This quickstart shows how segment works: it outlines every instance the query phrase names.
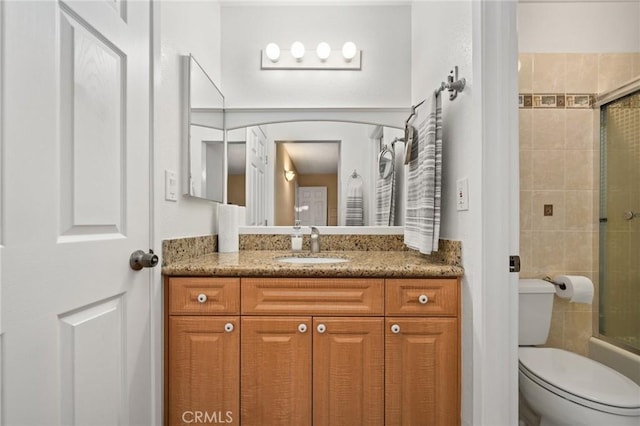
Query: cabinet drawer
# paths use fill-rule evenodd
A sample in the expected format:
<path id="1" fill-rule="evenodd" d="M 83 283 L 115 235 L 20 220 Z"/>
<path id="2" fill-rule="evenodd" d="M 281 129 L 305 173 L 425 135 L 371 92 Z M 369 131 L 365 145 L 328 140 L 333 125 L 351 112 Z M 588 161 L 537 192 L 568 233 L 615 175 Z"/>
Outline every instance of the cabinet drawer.
<path id="1" fill-rule="evenodd" d="M 372 316 L 384 314 L 384 279 L 325 279 L 283 278 L 270 279 L 266 278 L 242 278 L 242 314 L 311 315 L 331 315 L 335 314 L 344 315 Z"/>
<path id="2" fill-rule="evenodd" d="M 199 314 L 239 314 L 239 305 L 240 299 L 239 288 L 240 280 L 237 278 L 223 278 L 181 277 L 175 278 L 173 277 L 169 279 L 169 315 L 177 315 L 186 314 L 190 315 Z"/>
<path id="3" fill-rule="evenodd" d="M 458 316 L 458 297 L 459 285 L 457 279 L 387 279 L 386 284 L 386 315 L 403 315 L 412 316 L 421 315 L 444 316 Z"/>

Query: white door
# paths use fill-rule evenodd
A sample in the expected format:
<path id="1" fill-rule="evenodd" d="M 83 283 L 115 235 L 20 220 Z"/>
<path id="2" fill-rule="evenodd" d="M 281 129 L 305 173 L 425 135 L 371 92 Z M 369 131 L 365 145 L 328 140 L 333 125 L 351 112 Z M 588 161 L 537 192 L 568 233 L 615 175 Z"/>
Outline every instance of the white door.
<path id="1" fill-rule="evenodd" d="M 2 420 L 5 425 L 149 425 L 151 421 L 150 281 L 150 270 L 134 271 L 129 266 L 129 255 L 136 249 L 148 250 L 150 237 L 149 126 L 149 4 L 145 1 L 62 1 L 4 1 L 3 39 L 4 55 L 2 136 L 4 172 L 2 282 Z"/>
<path id="2" fill-rule="evenodd" d="M 301 225 L 306 226 L 327 226 L 327 187 L 298 187 L 297 196 L 298 194 L 297 205 L 300 210 L 300 217 Z"/>
<path id="3" fill-rule="evenodd" d="M 267 189 L 266 185 L 267 159 L 267 155 L 266 136 L 260 127 L 247 127 L 246 144 L 246 209 L 247 225 L 252 226 L 267 225 Z"/>

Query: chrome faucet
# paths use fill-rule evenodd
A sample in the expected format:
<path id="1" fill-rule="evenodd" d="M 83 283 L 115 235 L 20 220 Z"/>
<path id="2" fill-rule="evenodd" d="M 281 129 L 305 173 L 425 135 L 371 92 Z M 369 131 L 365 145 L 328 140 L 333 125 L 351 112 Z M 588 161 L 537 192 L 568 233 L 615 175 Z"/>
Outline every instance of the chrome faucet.
<path id="1" fill-rule="evenodd" d="M 310 243 L 310 247 L 311 253 L 319 253 L 320 251 L 320 235 L 319 230 L 315 227 L 312 226 L 311 228 Z"/>

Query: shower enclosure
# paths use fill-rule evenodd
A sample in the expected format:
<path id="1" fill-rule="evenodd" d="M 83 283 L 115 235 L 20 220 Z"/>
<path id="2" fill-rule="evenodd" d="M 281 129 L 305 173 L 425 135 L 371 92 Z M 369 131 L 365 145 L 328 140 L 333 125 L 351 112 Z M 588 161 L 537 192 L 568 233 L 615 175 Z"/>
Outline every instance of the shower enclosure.
<path id="1" fill-rule="evenodd" d="M 629 93 L 629 87 L 600 106 L 600 213 L 599 236 L 599 307 L 597 319 L 597 330 L 599 338 L 636 354 L 640 354 L 640 86 L 640 79 L 633 87 L 633 92 Z"/>

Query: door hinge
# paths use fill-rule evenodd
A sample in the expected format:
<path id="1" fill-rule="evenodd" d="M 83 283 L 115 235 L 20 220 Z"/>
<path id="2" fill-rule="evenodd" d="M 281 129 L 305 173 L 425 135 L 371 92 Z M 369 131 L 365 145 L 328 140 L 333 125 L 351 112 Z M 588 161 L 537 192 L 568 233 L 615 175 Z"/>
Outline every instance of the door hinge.
<path id="1" fill-rule="evenodd" d="M 518 255 L 511 255 L 509 258 L 509 272 L 520 272 L 521 267 L 520 258 Z"/>

